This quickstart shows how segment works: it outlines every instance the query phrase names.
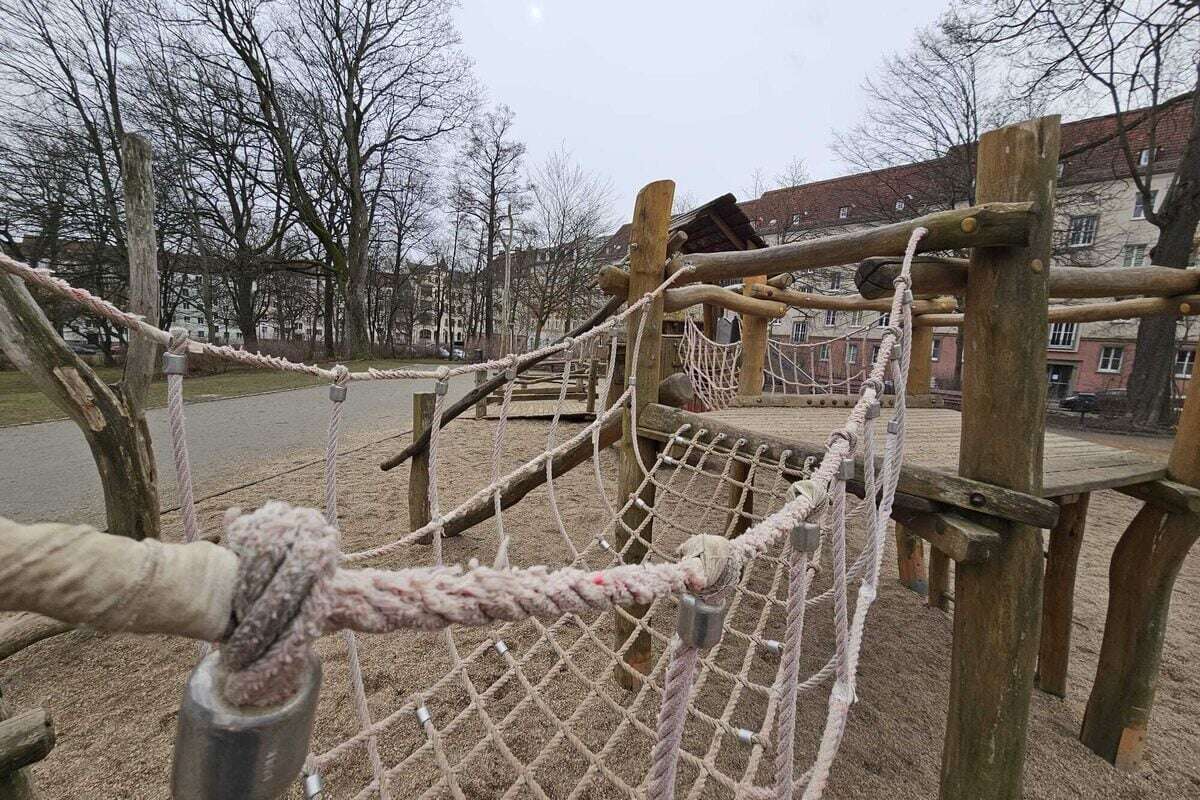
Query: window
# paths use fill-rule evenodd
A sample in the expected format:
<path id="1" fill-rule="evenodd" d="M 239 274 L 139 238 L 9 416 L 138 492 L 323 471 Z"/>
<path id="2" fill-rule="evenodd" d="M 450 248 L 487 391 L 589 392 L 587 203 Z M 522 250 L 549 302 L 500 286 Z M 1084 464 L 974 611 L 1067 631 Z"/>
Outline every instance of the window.
<path id="1" fill-rule="evenodd" d="M 1147 244 L 1126 244 L 1123 249 L 1123 267 L 1139 267 L 1144 266 L 1147 247 Z"/>
<path id="2" fill-rule="evenodd" d="M 1049 346 L 1052 349 L 1075 349 L 1078 327 L 1077 323 L 1054 323 L 1050 325 Z"/>
<path id="3" fill-rule="evenodd" d="M 823 362 L 829 361 L 830 348 L 829 344 L 821 344 L 818 350 L 818 359 Z"/>
<path id="4" fill-rule="evenodd" d="M 877 320 L 877 324 L 881 327 L 886 327 L 890 325 L 890 312 L 881 312 Z"/>
<path id="5" fill-rule="evenodd" d="M 1073 247 L 1082 247 L 1091 246 L 1095 240 L 1098 223 L 1098 215 L 1085 215 L 1083 216 L 1072 216 L 1069 223 L 1068 238 L 1068 246 Z"/>
<path id="6" fill-rule="evenodd" d="M 859 344 L 850 343 L 847 347 L 846 356 L 846 360 L 848 364 L 857 364 L 859 353 Z"/>
<path id="7" fill-rule="evenodd" d="M 862 318 L 863 312 L 859 311 L 853 311 L 855 312 L 850 312 L 848 321 L 851 326 L 857 327 L 862 325 Z"/>
<path id="8" fill-rule="evenodd" d="M 1150 148 L 1144 148 L 1139 151 L 1138 158 L 1138 166 L 1147 166 L 1150 162 Z M 1162 148 L 1157 146 L 1154 150 L 1154 159 L 1157 160 L 1161 158 L 1162 152 Z"/>
<path id="9" fill-rule="evenodd" d="M 1098 367 L 1098 372 L 1109 373 L 1120 373 L 1122 364 L 1124 347 L 1116 346 L 1104 346 L 1101 350 Z"/>
<path id="10" fill-rule="evenodd" d="M 934 338 L 932 343 L 931 356 L 931 361 L 935 362 L 939 361 L 942 342 L 942 338 Z"/>
<path id="11" fill-rule="evenodd" d="M 901 211 L 905 210 L 906 206 L 904 199 L 896 199 L 894 207 L 896 211 Z"/>
<path id="12" fill-rule="evenodd" d="M 806 319 L 792 321 L 791 342 L 802 342 L 807 341 L 808 335 L 808 323 Z"/>
<path id="13" fill-rule="evenodd" d="M 1145 219 L 1145 211 L 1144 196 L 1140 192 L 1135 196 L 1132 219 Z M 1150 195 L 1150 205 L 1152 210 L 1156 204 L 1157 190 L 1151 190 Z"/>
<path id="14" fill-rule="evenodd" d="M 839 289 L 842 284 L 842 273 L 838 272 L 834 272 L 830 278 L 830 289 Z"/>
<path id="15" fill-rule="evenodd" d="M 1178 350 L 1175 361 L 1175 378 L 1189 378 L 1193 376 L 1196 358 L 1196 350 Z"/>
<path id="16" fill-rule="evenodd" d="M 791 226 L 795 227 L 800 225 L 802 215 L 798 213 L 794 213 L 791 217 Z"/>
<path id="17" fill-rule="evenodd" d="M 877 361 L 879 356 L 880 348 L 880 344 L 876 344 L 872 346 L 871 357 L 871 362 L 873 363 Z"/>
<path id="18" fill-rule="evenodd" d="M 835 326 L 837 323 L 837 312 L 833 310 L 828 310 L 825 312 L 824 323 L 827 326 Z"/>
<path id="19" fill-rule="evenodd" d="M 848 218 L 850 210 L 850 206 L 843 206 L 839 208 L 838 214 L 838 218 L 843 220 Z"/>

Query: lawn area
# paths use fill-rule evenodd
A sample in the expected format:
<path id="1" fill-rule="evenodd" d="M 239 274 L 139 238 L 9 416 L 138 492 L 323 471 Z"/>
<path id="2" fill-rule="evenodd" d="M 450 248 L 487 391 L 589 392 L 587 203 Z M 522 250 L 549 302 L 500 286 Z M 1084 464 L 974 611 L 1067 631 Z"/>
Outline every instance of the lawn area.
<path id="1" fill-rule="evenodd" d="M 298 388 L 323 383 L 323 379 L 295 373 L 266 370 L 237 370 L 219 374 L 188 377 L 184 382 L 184 398 L 190 401 L 220 399 L 270 391 Z M 0 370 L 0 427 L 67 418 L 65 414 L 36 388 L 24 373 L 18 370 Z M 383 369 L 432 362 L 400 359 L 377 359 L 343 362 L 353 371 L 359 371 L 371 366 Z M 150 387 L 149 407 L 163 407 L 166 403 L 166 383 L 160 376 Z M 121 371 L 120 367 L 93 367 L 103 380 L 112 384 L 120 379 Z"/>

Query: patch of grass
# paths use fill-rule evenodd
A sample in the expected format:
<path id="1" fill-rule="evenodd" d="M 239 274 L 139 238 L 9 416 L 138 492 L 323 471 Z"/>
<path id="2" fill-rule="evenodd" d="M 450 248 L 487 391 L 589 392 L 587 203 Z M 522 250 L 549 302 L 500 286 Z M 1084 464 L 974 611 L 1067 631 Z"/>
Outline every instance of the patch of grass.
<path id="1" fill-rule="evenodd" d="M 323 379 L 295 373 L 266 370 L 239 370 L 224 373 L 189 377 L 184 382 L 184 396 L 187 401 L 222 399 L 266 392 L 298 388 L 325 383 Z M 0 427 L 68 418 L 53 402 L 39 391 L 25 374 L 18 370 L 0 371 Z M 427 361 L 396 359 L 380 359 L 342 362 L 353 371 L 361 371 L 371 366 L 383 369 L 431 363 Z M 166 405 L 166 381 L 160 376 L 151 384 L 148 401 L 148 407 L 161 407 Z M 121 369 L 117 367 L 92 367 L 105 382 L 114 383 L 121 378 Z"/>

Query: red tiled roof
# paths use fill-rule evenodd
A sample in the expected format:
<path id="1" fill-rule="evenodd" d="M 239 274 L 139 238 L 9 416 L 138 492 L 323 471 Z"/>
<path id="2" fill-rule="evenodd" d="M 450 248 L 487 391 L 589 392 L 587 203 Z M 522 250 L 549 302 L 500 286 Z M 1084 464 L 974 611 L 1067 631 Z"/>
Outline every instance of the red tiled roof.
<path id="1" fill-rule="evenodd" d="M 859 173 L 766 192 L 760 198 L 739 204 L 761 233 L 791 233 L 801 238 L 806 231 L 842 225 L 893 221 L 947 208 L 968 199 L 971 188 L 962 177 L 972 172 L 953 162 L 962 152 L 934 160 Z M 1063 173 L 1058 183 L 1068 185 L 1116 179 L 1129 174 L 1118 136 L 1116 116 L 1111 114 L 1070 122 L 1062 126 Z M 1124 118 L 1131 149 L 1135 152 L 1147 147 L 1153 130 L 1157 152 L 1155 172 L 1174 171 L 1191 127 L 1192 102 L 1190 96 L 1183 96 L 1161 106 L 1155 119 L 1142 110 L 1127 111 Z"/>

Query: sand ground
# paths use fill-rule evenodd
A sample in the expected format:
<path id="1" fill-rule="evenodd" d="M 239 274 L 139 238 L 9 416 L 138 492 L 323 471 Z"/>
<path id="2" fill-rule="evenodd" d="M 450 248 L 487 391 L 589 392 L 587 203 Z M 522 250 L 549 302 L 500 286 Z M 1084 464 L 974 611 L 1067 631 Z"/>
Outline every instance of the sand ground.
<path id="1" fill-rule="evenodd" d="M 44 703 L 55 717 L 59 741 L 52 755 L 33 769 L 37 784 L 47 798 L 165 798 L 179 692 L 197 651 L 193 643 L 171 639 L 76 632 L 39 644 L 0 664 L 6 697 L 19 707 Z M 1024 794 L 1030 798 L 1200 798 L 1200 614 L 1200 567 L 1194 557 L 1185 564 L 1175 590 L 1147 762 L 1134 774 L 1118 773 L 1075 739 L 1096 665 L 1107 598 L 1107 567 L 1115 541 L 1139 504 L 1108 491 L 1095 494 L 1079 569 L 1069 695 L 1065 701 L 1034 692 Z M 881 592 L 869 620 L 859 676 L 858 698 L 826 798 L 924 798 L 936 795 L 947 696 L 952 621 L 944 612 L 929 610 L 896 583 L 894 554 L 888 545 Z M 346 448 L 368 445 L 342 459 L 340 512 L 347 550 L 387 541 L 407 530 L 406 469 L 382 474 L 376 464 L 398 446 L 394 440 L 372 445 L 366 435 L 345 442 Z M 449 664 L 440 634 L 411 634 L 361 638 L 367 694 L 375 719 L 396 710 L 445 674 Z M 492 422 L 461 420 L 448 428 L 440 465 L 444 505 L 463 498 L 485 482 L 489 471 Z M 505 515 L 515 564 L 563 563 L 567 551 L 540 489 Z M 207 531 L 215 529 L 228 505 L 255 506 L 270 498 L 317 506 L 322 498 L 322 471 L 315 465 L 203 503 L 199 511 Z M 321 642 L 326 676 L 314 746 L 320 752 L 356 730 L 345 674 L 347 660 L 339 636 Z M 582 548 L 605 520 L 590 474 L 582 468 L 561 479 L 557 498 L 573 542 Z M 475 763 L 461 789 L 467 797 L 496 797 L 510 781 L 502 758 L 485 756 Z M 544 448 L 545 422 L 512 421 L 504 464 L 513 467 Z M 486 523 L 446 546 L 447 561 L 490 560 L 496 545 L 494 525 Z M 328 772 L 329 797 L 350 797 L 370 779 L 365 755 L 360 752 Z M 585 766 L 578 758 L 539 766 L 538 779 L 549 797 L 566 796 Z M 420 796 L 437 774 L 431 757 L 413 758 L 393 783 L 394 797 Z M 409 716 L 380 741 L 386 765 L 395 764 L 425 739 Z M 627 737 L 606 755 L 620 774 L 635 781 L 644 768 L 646 740 Z M 801 752 L 811 753 L 824 718 L 825 691 L 806 701 L 800 712 Z M 553 731 L 538 729 L 535 716 L 509 742 L 518 759 L 537 752 Z M 270 464 L 229 465 L 240 481 L 306 462 L 314 453 L 298 451 Z M 579 726 L 589 746 L 599 750 L 614 732 L 615 715 L 596 713 Z M 570 714 L 581 677 L 566 674 L 544 694 L 551 707 Z M 828 652 L 832 628 L 825 608 L 814 612 L 809 634 L 814 655 L 803 663 L 812 669 L 818 652 Z M 436 721 L 448 719 L 463 702 L 461 685 L 428 700 Z M 470 674 L 482 691 L 503 671 L 498 663 L 481 659 Z M 468 722 L 447 747 L 468 747 L 481 736 L 478 723 Z M 524 625 L 508 638 L 516 653 L 537 639 L 537 631 Z M 497 710 L 511 709 L 526 692 L 512 690 L 512 681 L 494 699 Z M 462 653 L 485 640 L 484 632 L 464 632 L 455 636 Z M 405 551 L 391 566 L 428 562 L 428 552 Z M 169 514 L 164 525 L 166 539 L 179 537 L 179 519 Z M 604 466 L 611 493 L 616 462 L 606 453 Z M 547 654 L 536 659 L 545 675 L 556 669 Z M 599 667 L 599 656 L 580 659 L 586 670 Z M 718 694 L 731 689 L 715 680 L 705 690 Z M 579 796 L 612 796 L 598 785 Z M 700 796 L 723 796 L 711 782 Z M 654 709 L 639 708 L 636 717 L 652 720 Z"/>

